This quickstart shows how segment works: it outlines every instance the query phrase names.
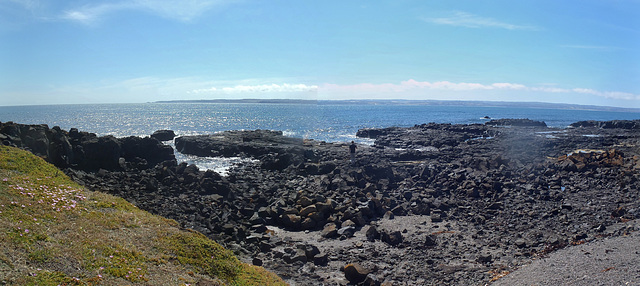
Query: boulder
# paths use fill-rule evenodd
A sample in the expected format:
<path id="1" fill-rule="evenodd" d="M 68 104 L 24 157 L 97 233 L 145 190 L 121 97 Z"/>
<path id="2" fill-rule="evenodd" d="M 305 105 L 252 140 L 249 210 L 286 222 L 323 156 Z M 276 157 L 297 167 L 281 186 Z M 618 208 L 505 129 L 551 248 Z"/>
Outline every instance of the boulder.
<path id="1" fill-rule="evenodd" d="M 316 255 L 320 254 L 320 250 L 315 245 L 307 244 L 297 245 L 298 248 L 303 250 L 306 256 L 309 260 L 312 260 Z"/>
<path id="2" fill-rule="evenodd" d="M 120 156 L 125 158 L 126 161 L 146 162 L 146 164 L 137 166 L 145 169 L 150 168 L 164 161 L 175 160 L 174 150 L 171 146 L 165 145 L 156 139 L 148 137 L 142 138 L 134 136 L 120 138 L 121 146 L 121 152 Z"/>
<path id="3" fill-rule="evenodd" d="M 365 280 L 370 272 L 369 270 L 356 263 L 350 263 L 352 264 L 347 264 L 344 268 L 345 277 L 350 283 L 357 284 L 365 281 Z"/>
<path id="4" fill-rule="evenodd" d="M 119 159 L 121 156 L 121 145 L 119 140 L 112 136 L 106 136 L 102 137 L 92 138 L 87 141 L 82 142 L 80 150 L 80 154 L 73 154 L 78 156 L 73 156 L 76 158 L 82 159 L 78 165 L 79 168 L 84 170 L 97 171 L 98 169 L 115 170 L 120 169 Z"/>
<path id="5" fill-rule="evenodd" d="M 338 230 L 336 224 L 332 223 L 327 223 L 321 232 L 321 236 L 325 238 L 334 238 L 338 236 Z"/>
<path id="6" fill-rule="evenodd" d="M 156 139 L 159 141 L 171 141 L 174 139 L 175 135 L 174 131 L 172 130 L 156 130 L 151 136 L 151 137 Z"/>
<path id="7" fill-rule="evenodd" d="M 289 264 L 292 264 L 298 261 L 303 262 L 301 263 L 306 263 L 308 260 L 304 250 L 300 249 L 298 249 L 293 252 L 289 254 L 284 255 L 283 258 L 284 261 Z"/>
<path id="8" fill-rule="evenodd" d="M 342 237 L 346 238 L 353 237 L 356 231 L 356 228 L 352 226 L 344 226 L 346 227 L 341 227 L 337 232 L 338 235 Z"/>
<path id="9" fill-rule="evenodd" d="M 293 214 L 283 214 L 281 218 L 281 222 L 285 227 L 293 229 L 299 229 L 302 221 L 301 217 L 297 215 Z"/>
<path id="10" fill-rule="evenodd" d="M 372 225 L 371 225 L 367 228 L 366 232 L 366 236 L 367 240 L 372 242 L 380 237 L 380 234 L 376 227 Z"/>
<path id="11" fill-rule="evenodd" d="M 306 207 L 305 207 L 300 210 L 299 215 L 303 217 L 307 217 L 309 214 L 317 212 L 317 209 L 315 205 L 310 205 Z"/>
<path id="12" fill-rule="evenodd" d="M 328 263 L 328 255 L 325 253 L 319 253 L 313 257 L 313 262 L 315 265 L 322 266 L 326 266 Z"/>
<path id="13" fill-rule="evenodd" d="M 433 247 L 437 245 L 437 236 L 433 234 L 432 234 L 425 236 L 425 246 L 428 247 Z"/>
<path id="14" fill-rule="evenodd" d="M 316 222 L 314 219 L 307 217 L 309 218 L 306 218 L 302 219 L 300 226 L 301 229 L 304 230 L 311 230 L 315 228 L 317 223 Z"/>
<path id="15" fill-rule="evenodd" d="M 381 234 L 381 240 L 386 243 L 392 246 L 396 246 L 403 242 L 403 238 L 402 233 L 399 231 L 391 231 L 393 232 L 386 231 L 382 231 Z"/>
<path id="16" fill-rule="evenodd" d="M 489 263 L 493 261 L 493 258 L 491 254 L 483 253 L 484 254 L 479 254 L 476 261 L 480 263 Z"/>

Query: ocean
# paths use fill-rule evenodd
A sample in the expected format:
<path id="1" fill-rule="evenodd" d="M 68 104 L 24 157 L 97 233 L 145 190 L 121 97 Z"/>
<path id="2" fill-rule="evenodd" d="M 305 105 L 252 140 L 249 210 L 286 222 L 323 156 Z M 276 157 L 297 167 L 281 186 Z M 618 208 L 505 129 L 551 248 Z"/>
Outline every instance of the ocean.
<path id="1" fill-rule="evenodd" d="M 249 130 L 260 129 L 279 130 L 289 136 L 332 142 L 348 142 L 353 140 L 363 144 L 371 144 L 372 140 L 355 137 L 357 130 L 363 128 L 375 128 L 397 126 L 406 127 L 429 122 L 459 124 L 486 123 L 485 115 L 493 119 L 506 118 L 527 118 L 546 122 L 549 127 L 565 127 L 574 122 L 585 120 L 626 120 L 640 119 L 640 113 L 603 111 L 553 109 L 514 107 L 493 107 L 405 104 L 350 104 L 336 103 L 325 103 L 320 104 L 250 103 L 161 103 L 17 106 L 0 106 L 0 122 L 11 121 L 24 124 L 46 124 L 50 127 L 59 126 L 65 130 L 73 128 L 102 135 L 112 135 L 117 137 L 136 136 L 148 136 L 158 129 L 173 129 L 177 136 L 207 134 L 228 130 Z M 237 162 L 237 158 L 228 159 L 194 158 L 177 153 L 178 160 L 193 163 L 204 169 L 214 169 L 220 171 Z"/>

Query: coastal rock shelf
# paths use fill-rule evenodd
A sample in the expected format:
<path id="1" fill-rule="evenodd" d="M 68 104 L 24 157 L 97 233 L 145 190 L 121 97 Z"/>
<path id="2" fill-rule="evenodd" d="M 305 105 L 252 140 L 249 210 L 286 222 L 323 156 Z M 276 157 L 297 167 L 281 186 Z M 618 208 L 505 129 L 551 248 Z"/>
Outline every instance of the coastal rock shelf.
<path id="1" fill-rule="evenodd" d="M 119 195 L 148 211 L 168 217 L 219 241 L 252 261 L 299 285 L 337 284 L 390 285 L 484 285 L 519 267 L 559 249 L 637 230 L 635 221 L 640 215 L 640 186 L 639 121 L 594 122 L 578 123 L 567 129 L 548 128 L 544 122 L 516 119 L 483 124 L 459 125 L 430 123 L 404 128 L 360 129 L 357 136 L 375 139 L 373 146 L 358 145 L 356 163 L 350 164 L 348 144 L 289 138 L 276 131 L 230 131 L 217 134 L 175 138 L 178 151 L 201 156 L 242 156 L 260 160 L 233 167 L 225 178 L 212 171 L 200 171 L 196 166 L 176 162 L 171 150 L 154 138 L 124 138 L 102 137 L 74 130 L 67 132 L 54 127 L 0 123 L 0 139 L 4 144 L 27 148 L 60 167 L 74 179 L 92 189 Z"/>

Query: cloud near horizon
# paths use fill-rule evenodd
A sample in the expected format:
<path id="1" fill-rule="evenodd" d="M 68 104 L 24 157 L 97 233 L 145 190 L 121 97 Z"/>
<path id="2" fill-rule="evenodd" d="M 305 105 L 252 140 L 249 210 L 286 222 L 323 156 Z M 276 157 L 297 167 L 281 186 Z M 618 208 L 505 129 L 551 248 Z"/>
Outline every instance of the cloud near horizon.
<path id="1" fill-rule="evenodd" d="M 460 11 L 455 11 L 452 15 L 447 17 L 427 18 L 423 18 L 422 20 L 429 23 L 470 28 L 498 28 L 510 30 L 539 30 L 539 27 L 528 25 L 518 25 L 504 22 L 491 18 L 483 17 L 469 13 Z"/>
<path id="2" fill-rule="evenodd" d="M 298 84 L 291 84 L 286 83 L 282 84 L 274 84 L 252 85 L 238 85 L 231 87 L 213 87 L 201 89 L 196 89 L 188 92 L 194 94 L 226 94 L 249 93 L 277 93 L 300 92 L 315 92 L 318 90 L 318 86 L 314 85 Z"/>
<path id="3" fill-rule="evenodd" d="M 319 86 L 319 92 L 326 94 L 345 94 L 349 95 L 368 94 L 383 95 L 393 93 L 397 93 L 399 97 L 404 94 L 430 90 L 434 90 L 454 92 L 483 91 L 521 91 L 526 92 L 557 93 L 591 95 L 608 99 L 625 100 L 640 100 L 640 94 L 614 91 L 601 91 L 585 88 L 567 88 L 545 87 L 530 87 L 522 84 L 512 83 L 494 83 L 490 84 L 472 83 L 460 82 L 462 83 L 455 83 L 447 81 L 430 82 L 426 81 L 417 81 L 413 79 L 409 79 L 398 84 L 390 83 L 375 84 L 369 83 L 365 83 L 350 85 L 343 85 L 328 83 Z"/>
<path id="4" fill-rule="evenodd" d="M 486 84 L 467 82 L 436 81 L 432 82 L 411 79 L 397 83 L 384 83 L 378 84 L 370 83 L 348 84 L 322 83 L 317 85 L 306 83 L 281 83 L 287 81 L 275 79 L 222 81 L 186 77 L 182 78 L 141 77 L 114 81 L 103 81 L 99 83 L 84 83 L 73 85 L 48 86 L 33 92 L 26 97 L 35 97 L 47 94 L 46 99 L 37 100 L 38 104 L 65 104 L 77 102 L 90 103 L 128 103 L 151 102 L 162 100 L 232 99 L 255 98 L 331 100 L 394 100 L 449 100 L 526 102 L 531 101 L 557 103 L 610 106 L 632 108 L 640 108 L 640 94 L 615 91 L 603 91 L 586 88 L 561 88 L 549 85 L 535 86 L 503 82 Z M 9 93 L 8 97 L 13 99 L 6 104 L 15 105 L 22 105 L 19 99 L 24 97 L 24 93 Z"/>
<path id="5" fill-rule="evenodd" d="M 327 83 L 319 87 L 323 90 L 329 91 L 352 92 L 402 92 L 423 89 L 459 91 L 486 90 L 497 90 L 501 89 L 522 90 L 528 89 L 527 87 L 521 84 L 507 83 L 495 83 L 487 85 L 478 83 L 455 83 L 447 81 L 430 82 L 424 81 L 417 81 L 413 79 L 408 79 L 410 80 L 400 82 L 400 84 L 387 83 L 377 84 L 366 83 L 350 85 L 342 85 Z"/>
<path id="6" fill-rule="evenodd" d="M 237 98 L 253 94 L 269 97 L 280 96 L 284 98 L 295 97 L 306 98 L 311 93 L 321 99 L 391 99 L 395 98 L 414 99 L 450 99 L 454 100 L 465 99 L 476 100 L 473 95 L 484 93 L 509 94 L 513 97 L 504 97 L 499 100 L 517 100 L 518 94 L 532 93 L 557 97 L 561 95 L 595 96 L 605 99 L 621 100 L 629 102 L 634 101 L 640 101 L 640 94 L 615 91 L 602 91 L 586 88 L 562 88 L 546 86 L 527 86 L 522 84 L 501 82 L 488 84 L 464 82 L 437 81 L 433 82 L 411 79 L 397 83 L 383 83 L 379 84 L 365 83 L 346 85 L 327 83 L 318 85 L 299 83 L 267 83 L 254 84 L 226 82 L 209 82 L 191 78 L 162 79 L 145 77 L 132 79 L 117 83 L 108 87 L 117 87 L 132 91 L 152 91 L 170 96 L 177 96 L 186 92 L 190 97 L 199 96 L 229 96 Z M 444 98 L 437 98 L 438 94 L 445 94 L 452 97 Z M 498 100 L 489 98 L 487 100 Z"/>

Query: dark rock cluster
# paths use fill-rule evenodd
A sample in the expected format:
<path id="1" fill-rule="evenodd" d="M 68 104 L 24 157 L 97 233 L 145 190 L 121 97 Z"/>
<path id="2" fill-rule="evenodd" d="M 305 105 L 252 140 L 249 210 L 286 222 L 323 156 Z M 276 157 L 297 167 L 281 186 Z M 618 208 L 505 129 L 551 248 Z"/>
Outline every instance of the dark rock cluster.
<path id="1" fill-rule="evenodd" d="M 288 138 L 276 131 L 233 131 L 201 136 L 176 137 L 177 151 L 202 156 L 230 156 L 252 157 L 260 161 L 236 166 L 224 177 L 212 171 L 201 171 L 194 165 L 178 164 L 164 145 L 154 138 L 127 138 L 101 137 L 73 130 L 66 132 L 58 128 L 0 123 L 0 139 L 5 144 L 28 148 L 62 168 L 76 180 L 95 190 L 101 190 L 124 197 L 141 208 L 176 220 L 184 226 L 204 233 L 243 255 L 254 264 L 261 265 L 299 285 L 433 285 L 475 285 L 484 284 L 534 259 L 564 247 L 634 230 L 626 222 L 640 217 L 638 130 L 632 122 L 582 124 L 566 129 L 548 129 L 544 123 L 527 120 L 503 120 L 482 125 L 423 124 L 405 128 L 362 129 L 356 135 L 376 139 L 372 146 L 359 145 L 355 164 L 350 164 L 348 144 Z"/>
<path id="2" fill-rule="evenodd" d="M 151 168 L 164 161 L 175 160 L 173 149 L 169 146 L 164 145 L 154 138 L 142 138 L 133 136 L 122 138 L 116 138 L 112 136 L 105 136 L 99 137 L 92 133 L 81 132 L 74 128 L 67 132 L 57 127 L 50 128 L 46 125 L 26 125 L 10 122 L 0 123 L 0 140 L 4 144 L 28 149 L 48 161 L 61 168 L 70 168 L 89 171 L 97 171 L 101 169 L 113 171 L 124 170 L 131 168 L 138 169 Z"/>
<path id="3" fill-rule="evenodd" d="M 623 120 L 601 121 L 595 121 L 592 120 L 588 121 L 581 121 L 573 123 L 569 126 L 574 127 L 594 127 L 606 129 L 640 129 L 640 120 Z"/>

